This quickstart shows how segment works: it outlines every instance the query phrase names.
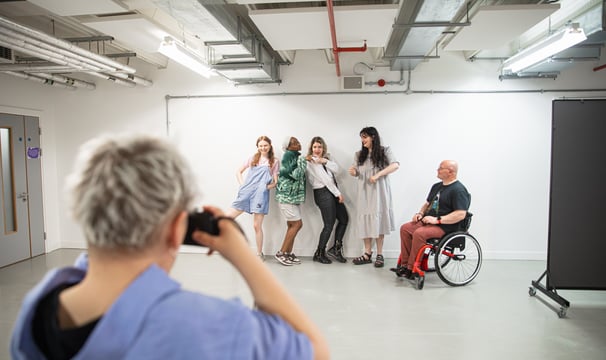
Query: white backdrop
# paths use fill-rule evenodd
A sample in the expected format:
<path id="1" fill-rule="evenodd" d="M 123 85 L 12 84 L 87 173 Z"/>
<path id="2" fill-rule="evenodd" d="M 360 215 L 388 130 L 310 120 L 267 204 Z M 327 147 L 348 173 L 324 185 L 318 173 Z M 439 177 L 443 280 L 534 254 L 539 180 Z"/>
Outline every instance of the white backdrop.
<path id="1" fill-rule="evenodd" d="M 187 156 L 195 170 L 203 196 L 200 203 L 229 207 L 237 192 L 236 170 L 244 160 L 256 151 L 255 143 L 257 136 L 266 135 L 272 139 L 276 155 L 282 157 L 281 145 L 285 136 L 297 136 L 306 152 L 311 138 L 318 135 L 326 139 L 331 156 L 343 168 L 337 179 L 345 195 L 351 224 L 356 220 L 355 183 L 345 170 L 353 163 L 354 152 L 360 149 L 359 130 L 366 126 L 375 126 L 379 131 L 383 144 L 391 147 L 400 164 L 400 170 L 390 176 L 393 194 L 396 230 L 386 237 L 385 254 L 390 257 L 397 257 L 399 250 L 399 226 L 410 219 L 423 203 L 431 184 L 437 181 L 436 170 L 441 159 L 454 159 L 460 162 L 459 178 L 472 194 L 471 211 L 475 214 L 471 231 L 479 239 L 487 258 L 544 259 L 546 252 L 550 147 L 551 97 L 540 94 L 422 95 L 407 96 L 399 94 L 351 95 L 311 95 L 231 97 L 195 97 L 171 99 L 168 105 L 171 136 Z M 295 242 L 295 252 L 302 255 L 311 255 L 315 249 L 322 223 L 309 186 L 307 198 L 303 208 L 303 227 Z M 272 254 L 280 247 L 285 231 L 285 223 L 276 205 L 272 190 L 272 203 L 264 224 L 265 234 L 265 253 Z M 359 255 L 363 243 L 352 225 L 345 234 L 346 256 Z M 239 219 L 252 244 L 254 238 L 251 216 L 243 214 Z"/>
<path id="2" fill-rule="evenodd" d="M 437 92 L 432 95 L 415 93 L 411 95 L 398 94 L 286 95 L 258 96 L 270 91 L 283 93 L 338 92 L 339 84 L 333 64 L 326 63 L 322 51 L 298 51 L 296 63 L 282 68 L 284 82 L 279 85 L 232 86 L 220 78 L 206 80 L 177 65 L 162 69 L 143 67 L 141 75 L 154 79 L 154 85 L 147 88 L 126 88 L 98 80 L 95 91 L 66 91 L 0 74 L 0 105 L 5 111 L 39 116 L 42 129 L 44 210 L 47 252 L 62 247 L 82 248 L 86 245 L 79 227 L 71 218 L 64 191 L 64 179 L 71 171 L 80 144 L 102 133 L 135 132 L 165 135 L 167 114 L 172 135 L 195 165 L 204 195 L 202 202 L 228 208 L 237 192 L 235 171 L 246 158 L 255 152 L 255 139 L 262 134 L 270 135 L 279 149 L 283 137 L 296 135 L 306 147 L 312 136 L 321 135 L 327 140 L 333 157 L 345 169 L 351 164 L 354 152 L 360 148 L 358 133 L 362 127 L 372 125 L 378 128 L 385 144 L 392 147 L 402 168 L 391 176 L 397 230 L 386 238 L 386 256 L 396 257 L 399 249 L 397 227 L 409 219 L 422 203 L 430 185 L 435 181 L 435 170 L 440 160 L 452 157 L 460 162 L 460 178 L 472 194 L 472 210 L 475 215 L 471 230 L 480 239 L 486 258 L 531 259 L 546 260 L 547 243 L 550 149 L 551 99 L 563 96 L 605 96 L 606 92 L 559 91 L 542 93 L 540 89 L 604 89 L 606 71 L 594 72 L 591 68 L 605 62 L 582 62 L 562 73 L 556 81 L 539 79 L 498 81 L 498 62 L 466 62 L 461 55 L 445 53 L 439 59 L 421 64 L 412 73 L 412 83 L 406 74 L 406 86 L 386 86 L 386 90 L 402 91 L 409 86 L 414 91 Z M 321 226 L 320 216 L 310 195 L 304 209 L 304 227 L 294 246 L 300 255 L 312 255 Z M 275 252 L 283 239 L 285 224 L 274 202 L 265 223 L 266 253 Z M 355 222 L 354 184 L 345 172 L 338 177 L 346 195 L 351 218 Z M 361 241 L 351 229 L 346 234 L 346 256 L 360 256 Z M 400 73 L 379 67 L 375 72 L 366 74 L 366 81 L 399 79 Z M 239 219 L 252 240 L 250 216 L 242 215 Z M 344 55 L 342 67 L 344 75 L 350 75 L 353 64 Z M 191 97 L 169 100 L 167 110 L 166 94 Z M 459 91 L 455 94 L 437 94 L 441 91 Z M 202 99 L 196 95 L 219 95 Z M 382 91 L 369 85 L 368 90 Z M 240 94 L 250 97 L 227 97 Z"/>

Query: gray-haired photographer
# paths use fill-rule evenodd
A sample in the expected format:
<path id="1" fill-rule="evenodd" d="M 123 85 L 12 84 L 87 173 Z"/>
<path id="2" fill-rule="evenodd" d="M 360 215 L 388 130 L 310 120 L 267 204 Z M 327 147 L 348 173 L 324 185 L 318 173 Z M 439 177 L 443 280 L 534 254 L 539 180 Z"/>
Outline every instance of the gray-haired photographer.
<path id="1" fill-rule="evenodd" d="M 79 258 L 75 265 L 52 270 L 26 296 L 14 328 L 11 343 L 12 359 L 195 359 L 329 359 L 328 346 L 322 334 L 262 262 L 250 251 L 247 241 L 237 225 L 216 207 L 203 207 L 206 224 L 215 227 L 210 232 L 194 230 L 191 239 L 209 248 L 210 253 L 217 251 L 239 271 L 250 288 L 257 309 L 251 309 L 237 300 L 226 300 L 182 289 L 179 283 L 169 276 L 188 228 L 188 219 L 196 191 L 187 164 L 173 146 L 165 140 L 147 136 L 115 136 L 96 139 L 83 146 L 71 181 L 72 209 L 75 219 L 82 227 L 88 247 L 86 256 Z"/>

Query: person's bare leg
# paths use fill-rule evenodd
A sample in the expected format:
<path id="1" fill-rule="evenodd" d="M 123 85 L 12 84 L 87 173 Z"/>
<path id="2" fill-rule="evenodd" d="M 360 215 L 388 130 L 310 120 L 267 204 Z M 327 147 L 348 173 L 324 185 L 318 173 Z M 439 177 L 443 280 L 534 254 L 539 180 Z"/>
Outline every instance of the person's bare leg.
<path id="1" fill-rule="evenodd" d="M 281 249 L 281 253 L 291 253 L 294 245 L 294 241 L 297 234 L 303 225 L 302 220 L 298 220 L 294 221 L 287 221 L 287 229 L 283 243 Z"/>
<path id="2" fill-rule="evenodd" d="M 376 243 L 377 255 L 381 254 L 382 256 L 382 250 L 384 242 L 384 234 L 380 234 L 378 238 L 376 238 Z"/>
<path id="3" fill-rule="evenodd" d="M 253 214 L 253 224 L 255 233 L 255 237 L 257 249 L 257 254 L 262 254 L 263 252 L 263 237 L 264 235 L 262 226 L 265 214 L 255 214 L 257 213 Z"/>
<path id="4" fill-rule="evenodd" d="M 230 208 L 225 214 L 226 217 L 229 217 L 234 219 L 238 217 L 239 215 L 243 213 L 243 211 L 238 209 Z"/>

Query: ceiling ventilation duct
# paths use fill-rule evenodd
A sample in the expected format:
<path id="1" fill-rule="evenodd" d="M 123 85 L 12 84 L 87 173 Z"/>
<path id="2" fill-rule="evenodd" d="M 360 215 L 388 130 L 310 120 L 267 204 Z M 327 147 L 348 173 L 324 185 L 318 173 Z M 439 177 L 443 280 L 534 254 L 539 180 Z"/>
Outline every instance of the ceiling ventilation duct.
<path id="1" fill-rule="evenodd" d="M 285 63 L 282 59 L 260 36 L 255 35 L 259 33 L 248 17 L 246 6 L 228 4 L 211 0 L 151 0 L 155 5 L 182 24 L 187 31 L 195 34 L 198 38 L 203 40 L 206 48 L 206 59 L 213 70 L 218 74 L 238 85 L 265 83 L 280 83 L 279 65 Z M 213 26 L 217 31 L 208 31 Z"/>

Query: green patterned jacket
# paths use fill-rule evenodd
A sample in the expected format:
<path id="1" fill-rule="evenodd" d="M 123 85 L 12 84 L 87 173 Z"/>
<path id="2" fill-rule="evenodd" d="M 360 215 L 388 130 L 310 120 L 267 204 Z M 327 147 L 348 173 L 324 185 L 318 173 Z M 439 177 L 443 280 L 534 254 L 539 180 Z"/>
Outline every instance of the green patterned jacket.
<path id="1" fill-rule="evenodd" d="M 303 156 L 302 157 L 298 151 L 287 150 L 284 154 L 282 158 L 276 191 L 276 199 L 279 203 L 292 204 L 299 204 L 303 203 L 305 199 L 306 186 L 305 169 L 306 171 L 307 162 Z"/>

